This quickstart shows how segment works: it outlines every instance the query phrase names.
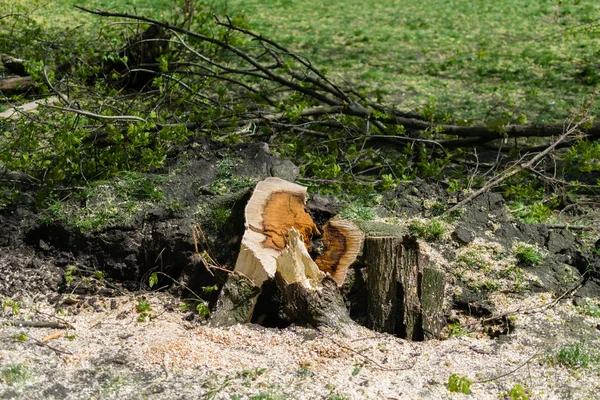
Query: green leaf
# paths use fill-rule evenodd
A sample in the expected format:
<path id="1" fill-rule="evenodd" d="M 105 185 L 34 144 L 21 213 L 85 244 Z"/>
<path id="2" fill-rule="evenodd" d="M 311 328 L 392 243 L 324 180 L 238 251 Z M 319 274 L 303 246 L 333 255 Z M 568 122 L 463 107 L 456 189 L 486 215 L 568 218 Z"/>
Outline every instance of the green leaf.
<path id="1" fill-rule="evenodd" d="M 525 390 L 520 384 L 516 384 L 509 392 L 509 395 L 512 400 L 529 400 L 529 398 L 526 391 Z"/>
<path id="2" fill-rule="evenodd" d="M 199 303 L 196 307 L 196 309 L 201 318 L 207 318 L 210 314 L 210 310 L 207 305 L 203 303 Z"/>
<path id="3" fill-rule="evenodd" d="M 447 388 L 452 392 L 462 393 L 467 394 L 471 394 L 471 390 L 470 387 L 472 383 L 467 377 L 461 376 L 453 374 L 448 378 Z"/>
<path id="4" fill-rule="evenodd" d="M 149 280 L 149 284 L 150 288 L 154 287 L 158 282 L 158 277 L 156 272 L 155 272 L 151 274 Z"/>

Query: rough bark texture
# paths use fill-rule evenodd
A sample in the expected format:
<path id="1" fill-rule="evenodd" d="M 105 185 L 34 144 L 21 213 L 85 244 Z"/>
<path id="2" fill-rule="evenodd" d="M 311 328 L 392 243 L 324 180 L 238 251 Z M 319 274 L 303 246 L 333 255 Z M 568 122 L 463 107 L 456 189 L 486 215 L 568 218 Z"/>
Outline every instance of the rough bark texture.
<path id="1" fill-rule="evenodd" d="M 279 273 L 276 276 L 278 287 L 280 288 L 284 302 L 283 311 L 289 318 L 299 324 L 306 324 L 316 327 L 324 326 L 344 332 L 355 324 L 350 318 L 343 299 L 341 295 L 336 282 L 331 278 L 327 277 L 321 281 L 321 287 L 317 290 L 313 290 L 307 287 L 300 282 L 296 282 L 289 284 L 285 282 Z"/>
<path id="2" fill-rule="evenodd" d="M 240 323 L 245 323 L 250 322 L 254 307 L 256 298 L 260 292 L 260 288 L 254 285 L 250 280 L 243 276 L 238 274 L 232 274 L 226 282 L 221 291 L 214 311 L 210 319 L 210 324 L 214 326 L 228 326 Z"/>
<path id="3" fill-rule="evenodd" d="M 434 339 L 439 337 L 443 324 L 443 295 L 445 287 L 445 279 L 443 271 L 426 267 L 423 269 L 421 290 L 422 288 L 421 299 L 421 303 L 423 319 L 422 323 L 424 339 Z"/>
<path id="4" fill-rule="evenodd" d="M 364 256 L 367 267 L 368 309 L 369 326 L 376 331 L 392 333 L 411 340 L 420 340 L 438 337 L 441 329 L 442 304 L 445 283 L 443 272 L 430 268 L 428 258 L 420 252 L 417 240 L 409 235 L 402 238 L 389 236 L 391 237 L 368 237 L 365 242 Z"/>
<path id="5" fill-rule="evenodd" d="M 368 300 L 367 305 L 370 322 L 370 328 L 379 332 L 397 332 L 398 307 L 397 296 L 398 267 L 401 263 L 399 249 L 401 245 L 401 239 L 396 237 L 378 237 L 376 238 L 367 238 L 364 250 L 364 256 L 367 261 L 368 275 L 367 280 Z"/>

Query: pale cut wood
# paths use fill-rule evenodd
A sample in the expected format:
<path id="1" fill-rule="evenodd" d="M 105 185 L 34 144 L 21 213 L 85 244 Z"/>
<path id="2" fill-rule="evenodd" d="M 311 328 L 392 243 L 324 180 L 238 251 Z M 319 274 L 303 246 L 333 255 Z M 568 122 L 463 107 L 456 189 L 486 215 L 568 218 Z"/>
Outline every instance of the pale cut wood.
<path id="1" fill-rule="evenodd" d="M 304 209 L 306 201 L 306 188 L 279 178 L 271 177 L 258 183 L 245 209 L 245 224 L 246 230 L 242 239 L 241 249 L 234 270 L 250 278 L 256 286 L 261 287 L 265 280 L 273 278 L 277 269 L 276 260 L 284 249 L 287 236 L 291 228 L 295 228 L 302 236 L 303 241 L 308 247 L 312 234 L 318 231 L 311 217 Z"/>
<path id="2" fill-rule="evenodd" d="M 50 105 L 59 103 L 58 97 L 54 96 L 44 99 L 37 100 L 28 103 L 11 108 L 0 113 L 0 118 L 5 119 L 12 118 L 16 118 L 22 115 L 23 112 L 29 112 L 35 110 L 40 105 Z"/>
<path id="3" fill-rule="evenodd" d="M 356 260 L 361 248 L 364 238 L 363 232 L 351 221 L 336 217 L 327 222 L 323 228 L 323 243 L 326 249 L 325 253 L 317 258 L 316 262 L 320 269 L 332 276 L 333 280 L 337 283 L 338 287 L 342 286 L 345 280 L 349 266 Z"/>
<path id="4" fill-rule="evenodd" d="M 324 273 L 320 271 L 317 265 L 312 259 L 305 245 L 299 232 L 294 227 L 289 232 L 286 246 L 276 261 L 277 265 L 277 271 L 288 285 L 296 282 L 308 289 L 318 290 L 321 280 L 325 277 Z"/>
<path id="5" fill-rule="evenodd" d="M 310 264 L 307 246 L 313 233 L 318 231 L 311 217 L 304 209 L 306 198 L 306 188 L 278 178 L 270 177 L 258 183 L 245 209 L 245 232 L 242 239 L 241 246 L 234 270 L 235 274 L 230 276 L 221 291 L 211 321 L 215 325 L 228 325 L 247 322 L 251 320 L 258 297 L 265 282 L 274 278 L 277 270 L 277 260 L 285 249 L 291 230 L 291 247 L 283 257 L 287 262 L 299 264 L 295 266 L 283 267 L 283 274 L 290 280 L 297 279 L 300 274 L 300 263 L 304 268 L 303 275 L 313 278 L 317 276 L 316 268 Z M 240 276 L 246 278 L 241 281 Z"/>

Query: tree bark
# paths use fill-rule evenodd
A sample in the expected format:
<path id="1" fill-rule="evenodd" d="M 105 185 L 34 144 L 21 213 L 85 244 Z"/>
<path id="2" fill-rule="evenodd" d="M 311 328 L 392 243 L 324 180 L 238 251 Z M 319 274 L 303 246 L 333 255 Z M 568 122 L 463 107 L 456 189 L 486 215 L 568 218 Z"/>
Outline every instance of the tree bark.
<path id="1" fill-rule="evenodd" d="M 420 251 L 418 241 L 411 236 L 391 237 L 368 237 L 365 241 L 364 257 L 367 267 L 367 290 L 368 325 L 374 330 L 391 333 L 410 340 L 422 340 L 439 337 L 441 329 L 442 308 L 445 283 L 443 272 L 430 268 L 428 258 Z"/>

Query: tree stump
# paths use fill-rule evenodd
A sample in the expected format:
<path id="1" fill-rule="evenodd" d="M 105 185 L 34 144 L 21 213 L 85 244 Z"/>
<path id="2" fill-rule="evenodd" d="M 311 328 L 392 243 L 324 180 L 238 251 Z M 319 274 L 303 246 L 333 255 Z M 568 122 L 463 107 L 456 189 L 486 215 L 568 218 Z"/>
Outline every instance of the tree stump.
<path id="1" fill-rule="evenodd" d="M 364 257 L 367 268 L 367 294 L 368 324 L 373 330 L 391 333 L 410 340 L 421 340 L 439 337 L 442 326 L 442 307 L 445 282 L 443 272 L 430 268 L 428 258 L 420 251 L 418 242 L 414 237 L 408 236 L 401 237 L 391 236 L 389 237 L 368 237 L 365 241 Z"/>
<path id="2" fill-rule="evenodd" d="M 258 183 L 245 209 L 246 227 L 234 272 L 237 276 L 232 275 L 221 291 L 217 305 L 211 319 L 214 325 L 225 325 L 248 322 L 252 319 L 261 289 L 268 282 L 275 282 L 282 301 L 280 310 L 287 320 L 316 327 L 325 326 L 347 332 L 347 326 L 352 323 L 339 288 L 344 282 L 348 267 L 354 262 L 362 244 L 363 234 L 357 226 L 350 221 L 335 219 L 328 222 L 324 228 L 325 253 L 314 262 L 309 253 L 310 237 L 319 232 L 311 217 L 304 209 L 306 201 L 306 188 L 278 178 L 268 178 Z M 240 281 L 240 277 L 245 277 L 245 282 Z M 235 288 L 243 283 L 245 287 Z"/>

